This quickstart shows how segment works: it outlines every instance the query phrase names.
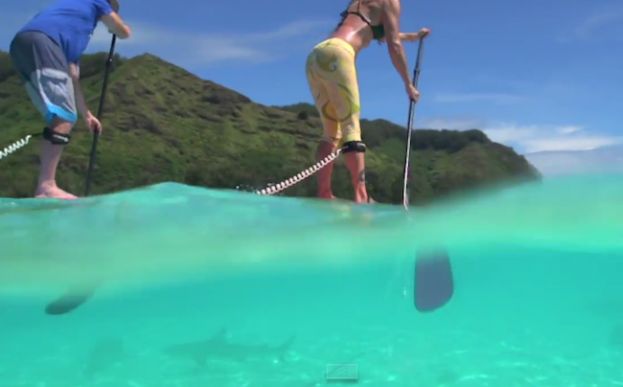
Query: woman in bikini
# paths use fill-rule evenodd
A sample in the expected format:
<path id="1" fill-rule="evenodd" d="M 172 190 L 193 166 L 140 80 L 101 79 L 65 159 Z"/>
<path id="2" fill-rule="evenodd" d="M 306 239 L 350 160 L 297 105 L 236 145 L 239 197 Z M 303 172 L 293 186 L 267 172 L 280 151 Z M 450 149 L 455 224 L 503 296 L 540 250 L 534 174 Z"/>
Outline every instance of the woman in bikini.
<path id="1" fill-rule="evenodd" d="M 316 46 L 308 57 L 306 68 L 307 76 L 312 93 L 324 127 L 324 135 L 319 145 L 316 156 L 318 160 L 322 160 L 333 152 L 340 146 L 343 150 L 346 165 L 351 175 L 354 192 L 354 202 L 365 203 L 371 202 L 365 183 L 365 145 L 362 141 L 360 126 L 360 100 L 355 61 L 357 54 L 374 40 L 387 43 L 390 57 L 405 86 L 406 92 L 410 99 L 417 101 L 420 94 L 412 84 L 402 41 L 416 41 L 428 35 L 431 31 L 425 28 L 415 33 L 400 33 L 399 21 L 401 11 L 399 0 L 353 0 L 341 15 L 342 19 L 336 29 L 329 38 Z M 331 185 L 333 162 L 318 173 L 317 197 L 334 200 Z"/>

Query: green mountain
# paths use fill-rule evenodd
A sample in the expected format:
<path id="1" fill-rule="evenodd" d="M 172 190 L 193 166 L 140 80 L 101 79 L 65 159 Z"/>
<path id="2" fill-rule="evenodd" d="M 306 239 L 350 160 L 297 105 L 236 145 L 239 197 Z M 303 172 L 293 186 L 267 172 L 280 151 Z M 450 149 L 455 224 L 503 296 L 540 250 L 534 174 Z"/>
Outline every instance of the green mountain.
<path id="1" fill-rule="evenodd" d="M 217 188 L 261 188 L 294 175 L 314 163 L 315 148 L 322 131 L 318 116 L 313 106 L 306 104 L 278 107 L 263 106 L 236 92 L 209 81 L 200 79 L 187 71 L 151 55 L 143 55 L 129 59 L 116 58 L 114 70 L 111 75 L 103 122 L 106 130 L 100 139 L 93 193 L 107 193 L 165 181 L 172 181 Z M 465 132 L 418 130 L 414 134 L 412 174 L 412 200 L 420 202 L 465 189 L 511 180 L 537 179 L 540 175 L 526 160 L 507 147 L 490 141 L 482 132 L 475 130 Z M 364 139 L 368 145 L 368 177 L 371 194 L 380 202 L 400 202 L 405 129 L 382 119 L 362 122 Z M 40 133 L 44 124 L 30 103 L 17 75 L 12 69 L 8 55 L 0 52 L 0 149 L 30 133 Z M 29 197 L 36 183 L 39 147 L 33 139 L 33 144 L 0 161 L 0 197 Z M 72 142 L 65 151 L 58 174 L 59 185 L 79 194 L 83 191 L 92 137 L 81 122 L 74 131 Z M 91 110 L 96 111 L 106 54 L 95 54 L 82 58 L 82 82 Z M 336 195 L 350 199 L 351 190 L 346 170 L 339 160 L 334 180 Z M 286 191 L 286 195 L 313 196 L 315 186 L 312 178 Z"/>

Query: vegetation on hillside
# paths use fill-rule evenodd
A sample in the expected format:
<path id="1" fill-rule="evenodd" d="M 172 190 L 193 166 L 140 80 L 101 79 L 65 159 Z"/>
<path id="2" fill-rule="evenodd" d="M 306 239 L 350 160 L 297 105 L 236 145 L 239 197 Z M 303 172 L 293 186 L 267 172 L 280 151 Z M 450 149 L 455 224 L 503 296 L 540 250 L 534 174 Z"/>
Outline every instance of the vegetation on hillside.
<path id="1" fill-rule="evenodd" d="M 210 81 L 202 80 L 182 69 L 151 55 L 143 55 L 129 59 L 116 58 L 116 65 L 111 75 L 104 118 L 105 131 L 100 141 L 93 193 L 107 193 L 167 181 L 217 188 L 261 188 L 294 175 L 314 163 L 315 147 L 322 131 L 316 109 L 307 103 L 281 107 L 269 107 L 254 103 L 247 97 Z M 414 133 L 412 173 L 412 201 L 420 202 L 461 190 L 509 180 L 536 179 L 540 175 L 526 160 L 509 148 L 491 141 L 480 131 L 443 131 L 419 130 Z M 380 202 L 400 202 L 405 129 L 384 120 L 362 121 L 363 139 L 369 145 L 367 174 L 371 195 Z M 17 74 L 13 71 L 7 53 L 0 53 L 0 148 L 30 133 L 39 133 L 44 123 L 28 99 Z M 0 196 L 27 197 L 32 194 L 37 176 L 39 146 L 33 144 L 0 162 Z M 76 193 L 82 193 L 92 138 L 81 122 L 74 132 L 72 142 L 65 152 L 58 174 L 59 184 Z M 106 54 L 84 56 L 82 63 L 82 83 L 92 109 L 96 110 Z M 339 160 L 335 178 L 335 192 L 339 197 L 351 198 L 351 189 L 345 168 Z M 315 187 L 311 179 L 287 191 L 286 195 L 313 196 Z"/>

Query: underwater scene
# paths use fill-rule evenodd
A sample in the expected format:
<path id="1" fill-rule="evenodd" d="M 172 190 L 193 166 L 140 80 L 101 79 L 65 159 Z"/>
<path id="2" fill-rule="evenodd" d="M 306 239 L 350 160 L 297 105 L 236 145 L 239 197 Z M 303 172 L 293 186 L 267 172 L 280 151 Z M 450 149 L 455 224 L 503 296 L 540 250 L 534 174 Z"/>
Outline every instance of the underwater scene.
<path id="1" fill-rule="evenodd" d="M 315 386 L 349 384 L 372 386 L 623 386 L 623 186 L 623 175 L 583 175 L 548 179 L 539 182 L 479 191 L 405 211 L 399 206 L 281 197 L 265 197 L 237 191 L 206 189 L 170 183 L 72 201 L 0 198 L 0 386 L 173 386 Z"/>

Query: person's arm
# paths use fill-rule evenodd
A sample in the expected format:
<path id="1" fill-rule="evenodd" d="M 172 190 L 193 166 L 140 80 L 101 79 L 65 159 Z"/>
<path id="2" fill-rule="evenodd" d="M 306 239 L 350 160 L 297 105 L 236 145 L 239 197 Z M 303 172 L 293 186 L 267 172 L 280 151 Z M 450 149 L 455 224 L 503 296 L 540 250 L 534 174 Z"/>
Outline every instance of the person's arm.
<path id="1" fill-rule="evenodd" d="M 89 110 L 81 87 L 80 80 L 80 70 L 78 65 L 70 62 L 69 67 L 69 73 L 71 77 L 73 83 L 76 102 L 76 106 L 79 114 L 83 117 L 86 125 L 91 131 L 102 132 L 102 126 L 100 122 Z"/>
<path id="2" fill-rule="evenodd" d="M 406 56 L 402 45 L 400 29 L 400 17 L 401 9 L 399 0 L 388 0 L 384 3 L 383 16 L 383 23 L 385 31 L 387 44 L 390 57 L 395 68 L 402 79 L 408 95 L 412 100 L 418 100 L 419 94 L 411 82 Z"/>
<path id="3" fill-rule="evenodd" d="M 419 40 L 424 38 L 428 36 L 431 32 L 431 30 L 427 28 L 422 28 L 420 31 L 416 32 L 405 33 L 401 32 L 400 37 L 401 41 L 406 41 L 411 42 Z"/>
<path id="4" fill-rule="evenodd" d="M 130 37 L 132 32 L 129 26 L 125 24 L 121 17 L 115 12 L 110 13 L 101 17 L 101 21 L 105 24 L 109 31 L 114 34 L 118 37 L 122 39 L 126 39 Z"/>

